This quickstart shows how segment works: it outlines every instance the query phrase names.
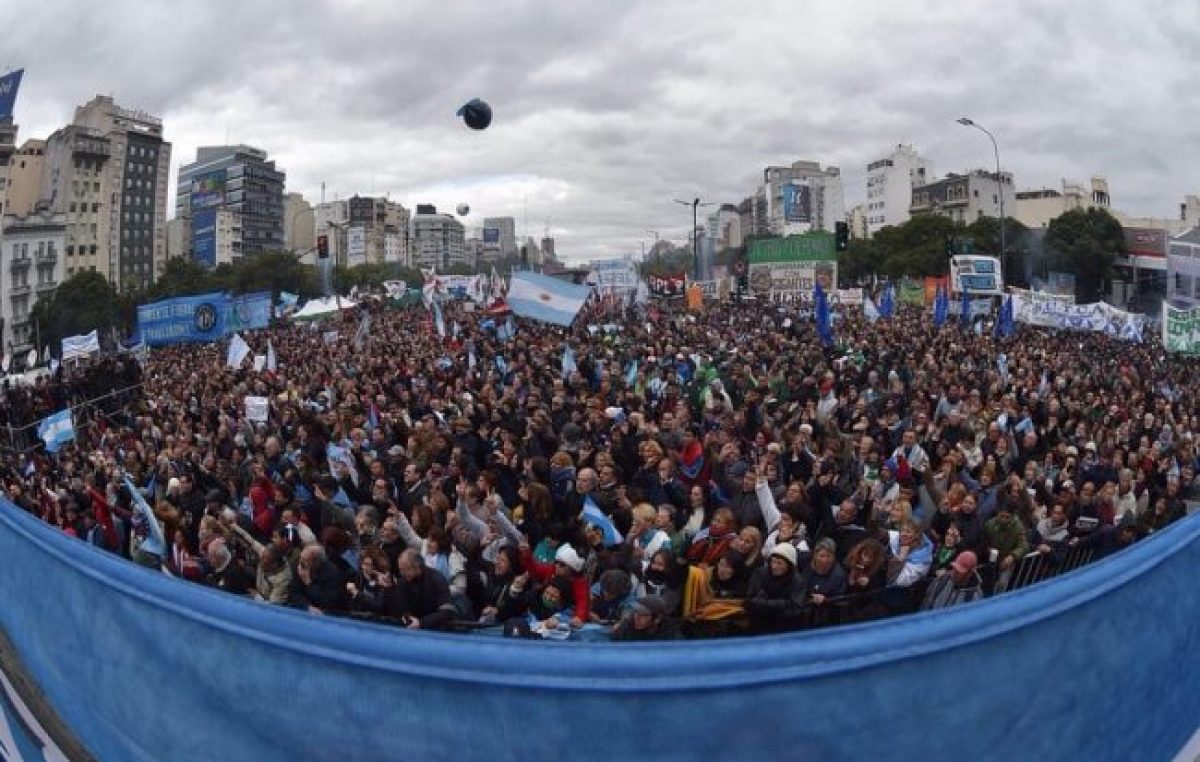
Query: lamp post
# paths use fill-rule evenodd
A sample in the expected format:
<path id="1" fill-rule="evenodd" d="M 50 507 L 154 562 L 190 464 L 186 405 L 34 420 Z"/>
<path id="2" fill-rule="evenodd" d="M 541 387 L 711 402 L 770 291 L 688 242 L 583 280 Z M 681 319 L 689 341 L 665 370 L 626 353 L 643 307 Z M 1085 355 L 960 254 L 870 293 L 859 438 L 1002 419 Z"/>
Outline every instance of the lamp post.
<path id="1" fill-rule="evenodd" d="M 996 175 L 998 191 L 1000 222 L 1000 244 L 1001 260 L 1004 264 L 1005 270 L 1009 271 L 1009 261 L 1007 256 L 1005 216 L 1004 211 L 1003 188 L 998 147 L 995 137 L 985 128 L 967 117 L 962 117 L 955 121 L 961 125 L 976 128 L 989 137 L 993 146 L 996 164 Z"/>
<path id="2" fill-rule="evenodd" d="M 697 233 L 698 223 L 698 208 L 701 206 L 713 206 L 713 204 L 702 204 L 701 199 L 698 197 L 690 202 L 678 199 L 674 199 L 675 203 L 685 206 L 691 206 L 693 213 L 693 222 L 692 226 L 691 237 L 693 248 L 693 280 L 700 281 L 700 264 L 698 246 L 698 237 Z"/>

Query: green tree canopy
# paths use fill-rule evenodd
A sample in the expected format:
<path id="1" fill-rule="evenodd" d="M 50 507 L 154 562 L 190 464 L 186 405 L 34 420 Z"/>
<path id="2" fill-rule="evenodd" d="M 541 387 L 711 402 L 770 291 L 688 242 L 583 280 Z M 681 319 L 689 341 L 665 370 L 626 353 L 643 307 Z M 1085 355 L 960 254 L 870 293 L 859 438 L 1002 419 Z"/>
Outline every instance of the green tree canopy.
<path id="1" fill-rule="evenodd" d="M 117 293 L 100 272 L 84 271 L 68 278 L 60 284 L 52 296 L 38 301 L 31 312 L 31 318 L 39 327 L 42 345 L 52 347 L 56 352 L 63 337 L 87 333 L 97 328 L 103 336 L 113 326 L 120 322 L 121 313 Z"/>
<path id="2" fill-rule="evenodd" d="M 1114 267 L 1117 257 L 1125 254 L 1127 250 L 1123 230 L 1119 222 L 1105 210 L 1096 208 L 1070 210 L 1050 221 L 1044 239 L 1053 269 L 1074 274 L 1076 279 L 1076 299 L 1084 303 L 1101 300 L 1109 282 L 1115 275 Z"/>

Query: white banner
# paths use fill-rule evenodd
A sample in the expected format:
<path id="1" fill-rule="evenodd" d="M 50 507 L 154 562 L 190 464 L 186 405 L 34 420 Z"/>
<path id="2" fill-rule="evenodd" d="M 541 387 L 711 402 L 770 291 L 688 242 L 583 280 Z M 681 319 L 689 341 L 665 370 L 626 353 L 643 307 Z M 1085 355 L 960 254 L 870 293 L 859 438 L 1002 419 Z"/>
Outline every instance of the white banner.
<path id="1" fill-rule="evenodd" d="M 66 337 L 62 340 L 62 362 L 74 359 L 85 358 L 100 350 L 97 331 L 93 330 L 89 334 Z"/>
<path id="2" fill-rule="evenodd" d="M 1042 327 L 1068 330 L 1101 332 L 1130 341 L 1140 342 L 1145 325 L 1144 315 L 1125 312 L 1103 302 L 1081 305 L 1066 302 L 1049 294 L 1032 294 L 1013 291 L 1013 312 L 1015 321 Z"/>
<path id="3" fill-rule="evenodd" d="M 244 400 L 245 413 L 247 420 L 254 422 L 267 422 L 269 414 L 269 403 L 267 397 L 253 396 L 247 396 Z"/>
<path id="4" fill-rule="evenodd" d="M 836 289 L 831 295 L 831 303 L 849 307 L 861 307 L 863 304 L 863 288 Z"/>
<path id="5" fill-rule="evenodd" d="M 591 264 L 592 270 L 587 279 L 587 284 L 595 286 L 602 295 L 613 292 L 623 293 L 637 289 L 638 280 L 637 274 L 630 262 L 622 259 L 595 261 Z"/>

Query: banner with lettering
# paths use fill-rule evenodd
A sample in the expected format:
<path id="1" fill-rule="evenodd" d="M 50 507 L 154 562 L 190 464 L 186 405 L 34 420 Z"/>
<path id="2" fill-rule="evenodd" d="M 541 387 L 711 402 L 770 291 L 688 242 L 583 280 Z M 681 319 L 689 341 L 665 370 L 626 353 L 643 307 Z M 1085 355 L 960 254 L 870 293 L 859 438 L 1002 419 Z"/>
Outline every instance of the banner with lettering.
<path id="1" fill-rule="evenodd" d="M 1200 306 L 1184 309 L 1175 308 L 1163 302 L 1162 337 L 1163 344 L 1167 351 L 1192 355 L 1200 354 Z"/>

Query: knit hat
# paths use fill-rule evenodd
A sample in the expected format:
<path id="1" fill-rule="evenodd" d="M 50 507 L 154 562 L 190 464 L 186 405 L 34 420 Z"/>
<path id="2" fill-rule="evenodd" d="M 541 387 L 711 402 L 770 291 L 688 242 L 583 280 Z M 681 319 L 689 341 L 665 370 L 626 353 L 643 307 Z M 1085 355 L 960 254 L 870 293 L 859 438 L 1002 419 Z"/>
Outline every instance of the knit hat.
<path id="1" fill-rule="evenodd" d="M 817 542 L 813 551 L 814 555 L 821 550 L 825 550 L 836 556 L 836 544 L 832 538 L 826 537 Z"/>
<path id="2" fill-rule="evenodd" d="M 571 545 L 565 544 L 558 548 L 555 557 L 556 561 L 565 565 L 575 572 L 579 572 L 583 569 L 584 561 Z"/>
<path id="3" fill-rule="evenodd" d="M 783 542 L 777 544 L 770 553 L 771 558 L 778 557 L 783 558 L 794 568 L 797 563 L 797 552 L 795 547 L 791 544 L 787 542 Z"/>

